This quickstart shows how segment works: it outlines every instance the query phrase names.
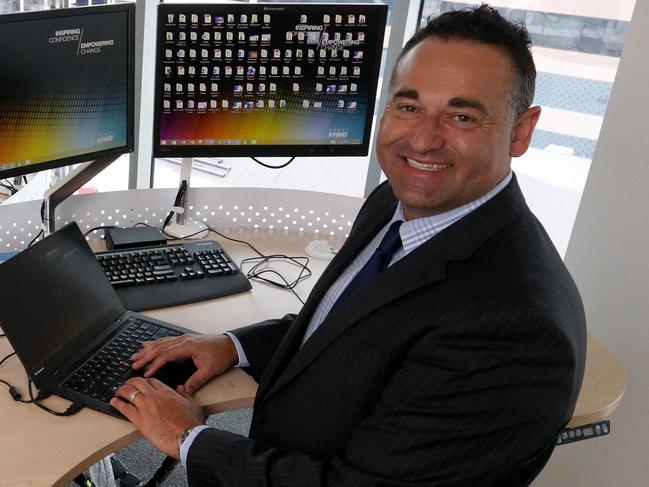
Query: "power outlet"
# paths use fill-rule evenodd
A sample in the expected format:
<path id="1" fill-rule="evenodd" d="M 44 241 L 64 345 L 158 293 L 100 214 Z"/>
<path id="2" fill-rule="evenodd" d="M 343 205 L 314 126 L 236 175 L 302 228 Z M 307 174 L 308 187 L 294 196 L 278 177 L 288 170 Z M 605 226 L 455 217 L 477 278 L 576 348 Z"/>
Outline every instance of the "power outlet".
<path id="1" fill-rule="evenodd" d="M 305 251 L 309 256 L 317 259 L 326 260 L 331 260 L 337 253 L 337 249 L 331 246 L 328 241 L 324 240 L 313 240 L 306 246 Z"/>

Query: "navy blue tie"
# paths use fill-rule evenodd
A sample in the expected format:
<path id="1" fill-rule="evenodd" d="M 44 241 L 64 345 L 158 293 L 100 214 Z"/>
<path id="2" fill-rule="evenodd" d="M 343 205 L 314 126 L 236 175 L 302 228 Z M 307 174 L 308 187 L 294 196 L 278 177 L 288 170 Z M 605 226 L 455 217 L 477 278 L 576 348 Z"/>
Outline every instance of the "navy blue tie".
<path id="1" fill-rule="evenodd" d="M 337 300 L 332 309 L 338 306 L 341 302 L 367 284 L 387 268 L 392 256 L 402 245 L 399 231 L 402 221 L 395 221 L 391 225 L 374 253 L 368 261 L 355 276 L 342 293 Z"/>

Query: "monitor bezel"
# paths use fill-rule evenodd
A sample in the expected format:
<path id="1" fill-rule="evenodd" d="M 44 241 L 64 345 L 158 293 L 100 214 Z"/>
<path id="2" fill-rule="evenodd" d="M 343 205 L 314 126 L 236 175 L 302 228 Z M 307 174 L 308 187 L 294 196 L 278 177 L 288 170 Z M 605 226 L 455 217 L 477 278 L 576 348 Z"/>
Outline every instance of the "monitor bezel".
<path id="1" fill-rule="evenodd" d="M 4 179 L 80 163 L 88 162 L 103 157 L 116 154 L 124 154 L 133 152 L 135 145 L 135 91 L 135 19 L 136 9 L 134 3 L 123 3 L 119 4 L 76 7 L 5 14 L 0 15 L 0 25 L 11 22 L 20 22 L 54 18 L 93 15 L 99 13 L 126 12 L 128 16 L 127 35 L 127 70 L 127 143 L 119 147 L 97 151 L 92 151 L 77 155 L 15 168 L 0 169 L 0 179 Z"/>
<path id="2" fill-rule="evenodd" d="M 363 144 L 327 144 L 311 145 L 307 144 L 261 145 L 205 145 L 201 146 L 189 145 L 178 146 L 161 145 L 159 136 L 160 128 L 162 97 L 163 70 L 161 66 L 164 48 L 162 40 L 164 33 L 164 23 L 161 19 L 166 18 L 166 14 L 201 6 L 213 6 L 215 3 L 193 3 L 159 3 L 157 13 L 156 52 L 153 142 L 153 156 L 157 158 L 227 157 L 289 157 L 368 156 L 371 143 L 371 137 L 375 116 L 376 99 L 382 56 L 385 29 L 379 29 L 377 42 L 373 53 L 376 64 L 370 77 L 370 90 L 375 96 L 368 101 L 368 110 L 366 115 L 363 140 Z M 342 11 L 346 11 L 361 7 L 377 9 L 384 26 L 387 21 L 388 8 L 387 4 L 371 3 L 311 3 L 302 5 L 311 8 L 324 8 L 334 6 Z M 268 3 L 261 2 L 253 4 L 241 3 L 219 5 L 241 8 L 259 8 L 265 5 L 274 7 L 285 6 L 293 8 L 300 5 L 293 3 Z"/>

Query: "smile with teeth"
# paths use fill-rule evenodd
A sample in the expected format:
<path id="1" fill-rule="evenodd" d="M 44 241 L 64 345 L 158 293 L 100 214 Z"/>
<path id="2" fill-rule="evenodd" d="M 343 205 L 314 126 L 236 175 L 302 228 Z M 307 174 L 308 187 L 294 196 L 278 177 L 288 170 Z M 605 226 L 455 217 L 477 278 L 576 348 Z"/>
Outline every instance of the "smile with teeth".
<path id="1" fill-rule="evenodd" d="M 436 163 L 428 164 L 422 163 L 410 158 L 406 159 L 408 165 L 414 168 L 426 171 L 440 171 L 448 168 L 450 165 Z"/>

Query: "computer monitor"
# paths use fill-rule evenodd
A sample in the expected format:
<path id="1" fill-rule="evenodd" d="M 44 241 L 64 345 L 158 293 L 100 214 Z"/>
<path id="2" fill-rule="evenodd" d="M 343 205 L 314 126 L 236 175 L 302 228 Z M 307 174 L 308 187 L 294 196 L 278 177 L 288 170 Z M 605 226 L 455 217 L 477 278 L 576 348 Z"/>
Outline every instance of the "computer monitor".
<path id="1" fill-rule="evenodd" d="M 119 4 L 110 6 L 86 7 L 0 15 L 0 179 L 77 163 L 110 158 L 134 150 L 134 60 L 135 4 Z"/>
<path id="2" fill-rule="evenodd" d="M 368 154 L 387 10 L 387 6 L 380 4 L 281 4 L 274 3 L 228 4 L 209 4 L 165 3 L 158 6 L 158 22 L 154 136 L 154 156 L 161 157 L 292 156 L 361 156 Z"/>

